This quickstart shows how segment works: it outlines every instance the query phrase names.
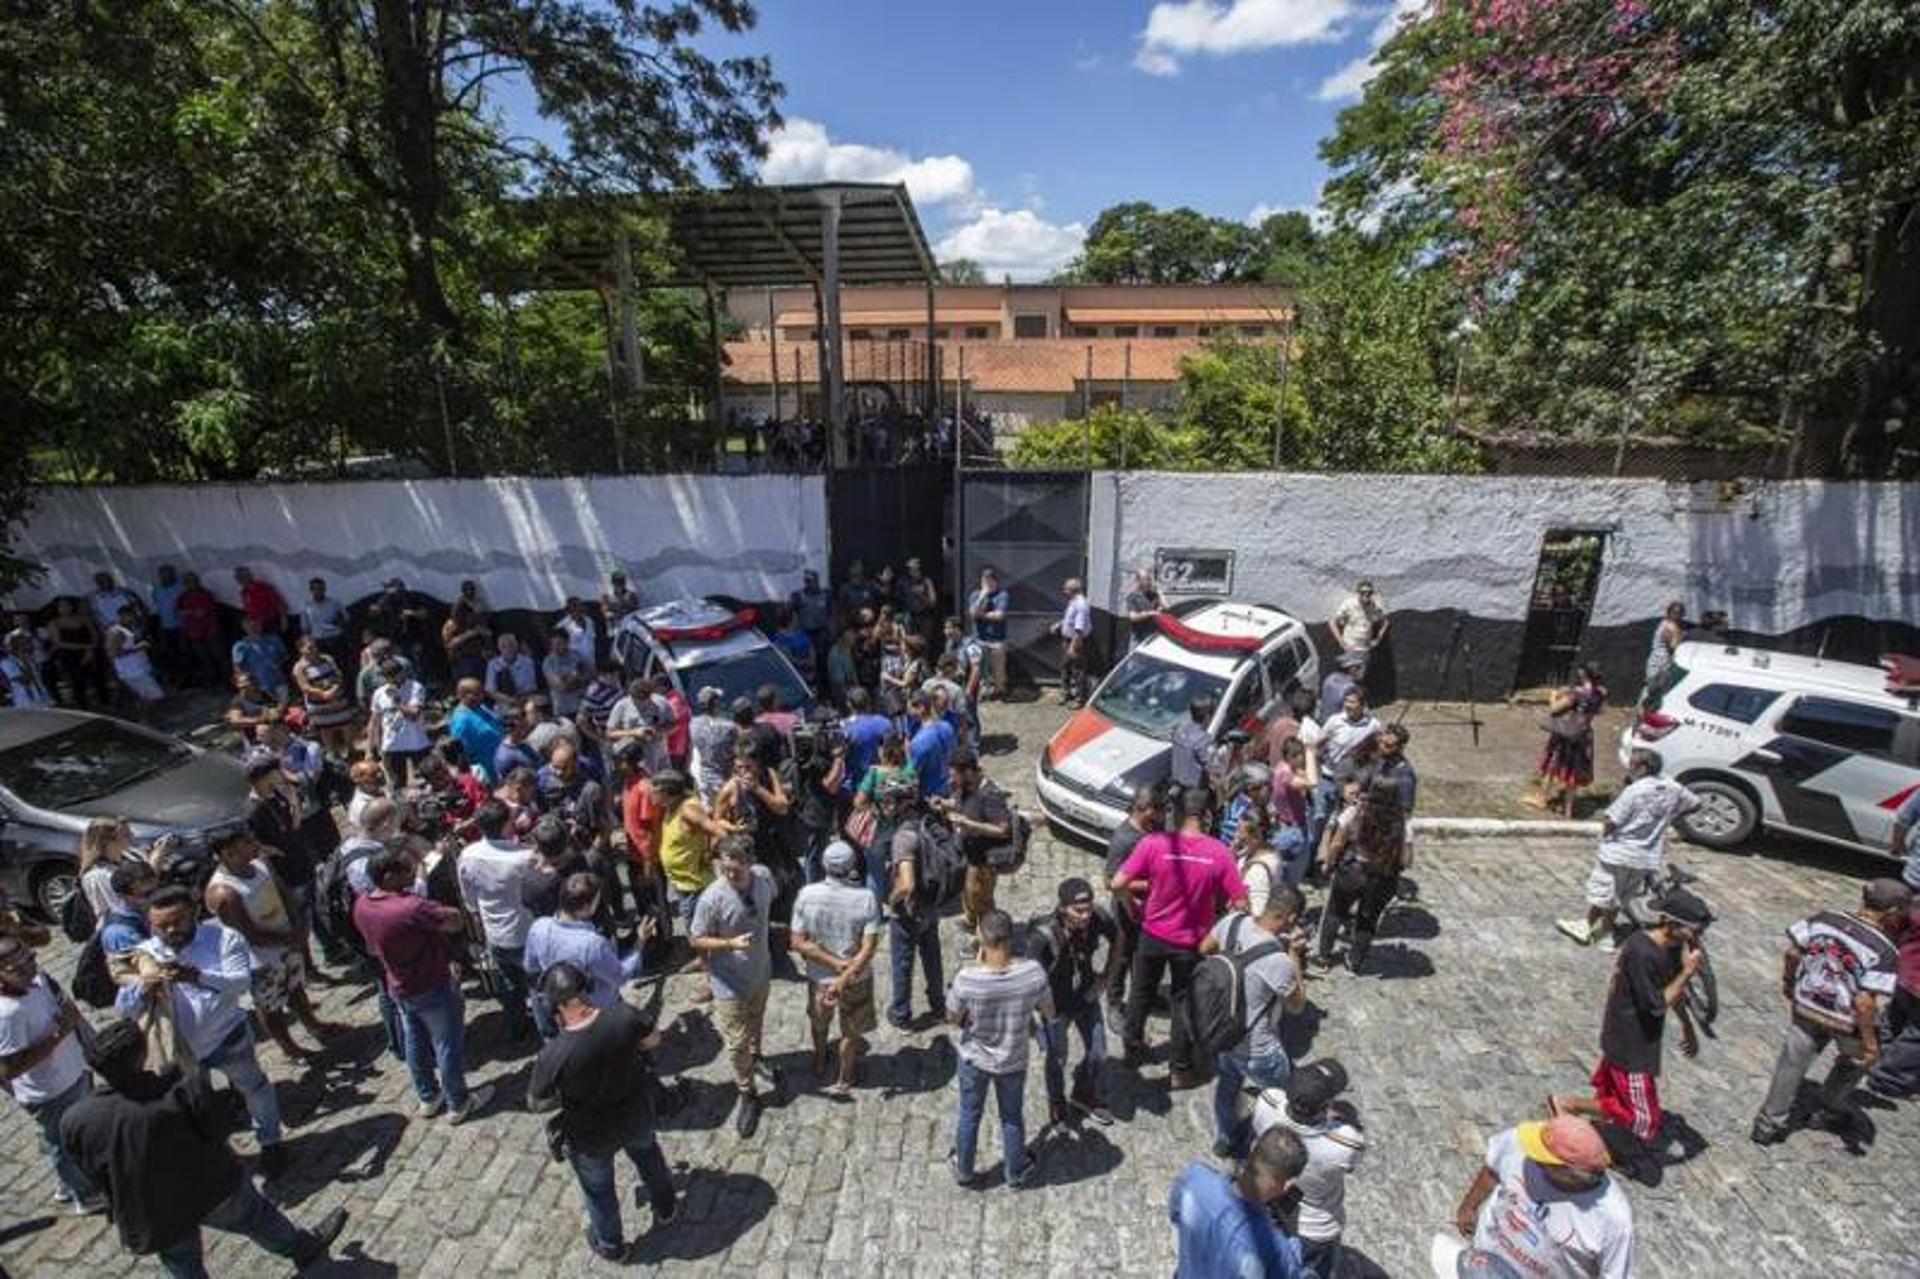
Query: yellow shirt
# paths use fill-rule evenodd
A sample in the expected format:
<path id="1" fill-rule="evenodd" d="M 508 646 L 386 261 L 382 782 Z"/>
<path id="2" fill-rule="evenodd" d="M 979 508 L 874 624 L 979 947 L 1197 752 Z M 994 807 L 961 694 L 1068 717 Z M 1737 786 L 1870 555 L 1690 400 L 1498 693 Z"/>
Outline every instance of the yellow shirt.
<path id="1" fill-rule="evenodd" d="M 713 880 L 710 856 L 710 836 L 706 830 L 689 819 L 689 814 L 703 815 L 699 801 L 689 798 L 663 820 L 659 848 L 659 859 L 669 884 L 682 895 L 697 893 Z"/>

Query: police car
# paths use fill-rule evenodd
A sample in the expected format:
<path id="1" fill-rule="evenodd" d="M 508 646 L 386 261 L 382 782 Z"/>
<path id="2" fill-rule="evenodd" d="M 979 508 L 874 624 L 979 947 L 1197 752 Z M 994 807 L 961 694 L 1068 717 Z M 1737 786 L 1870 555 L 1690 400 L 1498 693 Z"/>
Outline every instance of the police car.
<path id="1" fill-rule="evenodd" d="M 653 677 L 664 689 L 671 684 L 692 706 L 700 689 L 713 686 L 721 691 L 723 707 L 739 697 L 754 699 L 762 686 L 774 687 L 782 709 L 803 714 L 814 701 L 809 688 L 785 656 L 756 627 L 757 613 L 751 608 L 737 609 L 711 599 L 686 599 L 668 602 L 625 614 L 612 636 L 612 651 L 620 661 L 627 678 Z"/>
<path id="2" fill-rule="evenodd" d="M 1136 791 L 1167 780 L 1171 770 L 1171 740 L 1174 729 L 1189 718 L 1189 707 L 1196 699 L 1213 698 L 1218 707 L 1207 729 L 1217 741 L 1232 729 L 1256 730 L 1278 714 L 1292 690 L 1318 687 L 1318 661 L 1303 623 L 1272 605 L 1193 600 L 1156 616 L 1157 633 L 1129 653 L 1101 682 L 1089 702 L 1061 727 L 1043 750 L 1036 775 L 1037 792 L 1051 826 L 1082 838 L 1102 843 L 1125 818 Z"/>
<path id="3" fill-rule="evenodd" d="M 1708 847 L 1731 848 L 1748 840 L 1760 827 L 1876 853 L 1887 852 L 1896 811 L 1920 786 L 1920 664 L 1911 658 L 1885 657 L 1880 668 L 1706 642 L 1682 642 L 1660 693 L 1622 735 L 1621 761 L 1637 748 L 1653 749 L 1662 759 L 1664 773 L 1689 786 L 1704 802 L 1676 824 L 1684 836 Z"/>

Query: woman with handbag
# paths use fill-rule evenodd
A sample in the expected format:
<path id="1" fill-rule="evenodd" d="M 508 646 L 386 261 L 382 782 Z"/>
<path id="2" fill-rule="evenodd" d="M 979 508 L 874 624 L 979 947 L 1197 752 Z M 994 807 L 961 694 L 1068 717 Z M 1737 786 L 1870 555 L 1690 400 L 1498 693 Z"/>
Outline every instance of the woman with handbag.
<path id="1" fill-rule="evenodd" d="M 1341 813 L 1329 827 L 1322 856 L 1322 871 L 1331 872 L 1329 896 L 1317 928 L 1315 961 L 1322 968 L 1332 965 L 1334 944 L 1339 928 L 1351 924 L 1351 940 L 1345 959 L 1349 971 L 1358 974 L 1366 961 L 1380 918 L 1393 897 L 1399 876 L 1412 863 L 1399 787 L 1393 778 L 1376 777 L 1369 783 L 1356 804 Z"/>
<path id="2" fill-rule="evenodd" d="M 1531 807 L 1546 809 L 1558 803 L 1563 817 L 1571 821 L 1575 794 L 1592 783 L 1594 775 L 1593 721 L 1605 704 L 1607 694 L 1598 670 L 1584 663 L 1576 668 L 1576 680 L 1570 687 L 1554 692 L 1543 726 L 1548 735 L 1539 766 L 1538 791 L 1522 798 Z M 1557 798 L 1553 793 L 1556 786 L 1560 789 Z"/>

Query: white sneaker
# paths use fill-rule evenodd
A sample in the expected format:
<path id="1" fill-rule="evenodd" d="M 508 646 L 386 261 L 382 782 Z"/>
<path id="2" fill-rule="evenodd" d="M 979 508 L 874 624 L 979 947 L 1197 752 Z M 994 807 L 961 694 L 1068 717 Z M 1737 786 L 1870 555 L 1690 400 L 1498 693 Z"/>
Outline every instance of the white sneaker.
<path id="1" fill-rule="evenodd" d="M 1594 941 L 1593 930 L 1588 921 L 1580 919 L 1561 919 L 1555 921 L 1555 926 L 1558 931 L 1582 946 L 1590 945 Z"/>
<path id="2" fill-rule="evenodd" d="M 444 1095 L 440 1095 L 429 1101 L 425 1100 L 417 1102 L 416 1113 L 419 1118 L 430 1119 L 439 1115 L 445 1110 L 447 1105 Z"/>
<path id="3" fill-rule="evenodd" d="M 1617 948 L 1617 942 L 1612 930 L 1606 930 L 1596 939 L 1595 944 L 1598 950 L 1607 953 L 1615 952 Z"/>
<path id="4" fill-rule="evenodd" d="M 463 1103 L 459 1106 L 449 1110 L 447 1119 L 448 1125 L 460 1125 L 476 1111 L 483 1109 L 492 1098 L 495 1086 L 491 1083 L 485 1083 L 471 1089 Z"/>

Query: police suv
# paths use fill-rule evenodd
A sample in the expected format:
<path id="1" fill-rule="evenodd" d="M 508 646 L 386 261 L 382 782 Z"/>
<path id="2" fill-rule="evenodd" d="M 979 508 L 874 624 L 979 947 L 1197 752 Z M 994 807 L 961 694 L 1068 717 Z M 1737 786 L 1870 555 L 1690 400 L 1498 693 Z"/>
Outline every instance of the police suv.
<path id="1" fill-rule="evenodd" d="M 1920 785 L 1920 672 L 1911 658 L 1882 658 L 1884 669 L 1708 642 L 1684 642 L 1678 647 L 1664 687 L 1622 735 L 1621 762 L 1637 747 L 1659 753 L 1665 774 L 1689 786 L 1704 802 L 1676 824 L 1687 838 L 1713 848 L 1731 848 L 1749 839 L 1760 827 L 1880 854 L 1888 850 L 1895 813 Z"/>

